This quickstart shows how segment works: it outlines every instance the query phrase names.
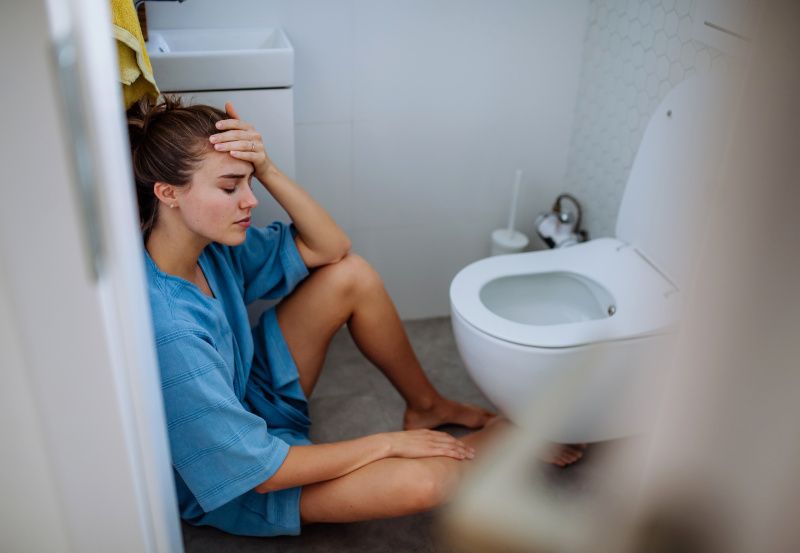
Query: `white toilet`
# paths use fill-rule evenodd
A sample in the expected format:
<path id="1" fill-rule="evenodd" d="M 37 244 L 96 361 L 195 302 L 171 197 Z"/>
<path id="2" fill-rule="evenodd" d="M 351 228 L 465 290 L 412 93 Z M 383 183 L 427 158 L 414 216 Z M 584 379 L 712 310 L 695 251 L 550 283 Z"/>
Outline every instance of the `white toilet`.
<path id="1" fill-rule="evenodd" d="M 669 344 L 680 316 L 681 304 L 709 209 L 715 169 L 722 153 L 726 116 L 723 80 L 706 76 L 689 79 L 671 91 L 656 110 L 647 127 L 626 186 L 616 225 L 616 238 L 601 238 L 565 248 L 490 257 L 470 264 L 455 275 L 450 288 L 452 322 L 458 349 L 472 378 L 485 395 L 508 417 L 522 423 L 522 412 L 554 391 L 552 384 L 568 371 L 580 385 L 566 407 L 567 417 L 550 431 L 548 438 L 563 443 L 590 442 L 626 436 L 645 430 L 656 399 L 652 385 L 669 353 Z"/>

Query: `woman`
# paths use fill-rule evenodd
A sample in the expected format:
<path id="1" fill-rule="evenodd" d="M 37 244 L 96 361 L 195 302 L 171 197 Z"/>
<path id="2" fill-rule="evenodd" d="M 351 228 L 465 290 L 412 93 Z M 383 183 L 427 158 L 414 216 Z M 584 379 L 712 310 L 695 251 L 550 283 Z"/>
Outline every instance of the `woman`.
<path id="1" fill-rule="evenodd" d="M 129 111 L 128 122 L 169 439 L 181 515 L 189 524 L 213 526 L 235 534 L 263 536 L 300 533 L 301 523 L 353 521 L 410 514 L 446 501 L 476 448 L 506 423 L 484 409 L 444 399 L 431 385 L 415 357 L 398 316 L 378 274 L 360 257 L 350 252 L 350 240 L 320 205 L 275 167 L 265 151 L 260 135 L 226 103 L 227 114 L 206 105 L 182 107 L 178 99 L 167 99 L 156 105 L 143 100 Z M 402 432 L 382 433 L 330 444 L 311 444 L 307 403 L 318 378 L 331 337 L 345 322 L 361 352 L 385 374 L 407 402 Z M 251 189 L 255 177 L 290 216 L 292 224 L 276 222 L 265 228 L 251 228 L 251 212 L 258 202 Z M 284 299 L 275 307 L 266 311 L 253 329 L 248 322 L 246 304 L 258 299 Z M 460 440 L 431 428 L 447 423 L 485 429 Z M 553 460 L 562 465 L 578 459 L 580 450 L 565 447 Z"/>

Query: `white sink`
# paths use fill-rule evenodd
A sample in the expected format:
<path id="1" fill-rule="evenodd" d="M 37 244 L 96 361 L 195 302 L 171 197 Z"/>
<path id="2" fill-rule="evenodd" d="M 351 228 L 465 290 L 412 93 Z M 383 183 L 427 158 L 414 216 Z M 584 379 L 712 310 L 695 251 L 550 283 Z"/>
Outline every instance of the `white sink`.
<path id="1" fill-rule="evenodd" d="M 146 44 L 157 85 L 162 92 L 168 92 L 288 87 L 293 85 L 293 72 L 294 50 L 282 28 L 214 29 L 151 29 Z"/>

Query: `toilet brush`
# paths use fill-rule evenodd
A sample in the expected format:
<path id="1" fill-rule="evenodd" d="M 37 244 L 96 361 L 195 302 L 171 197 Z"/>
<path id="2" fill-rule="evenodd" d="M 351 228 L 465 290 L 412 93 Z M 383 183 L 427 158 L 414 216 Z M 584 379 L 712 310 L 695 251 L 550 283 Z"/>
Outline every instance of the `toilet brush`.
<path id="1" fill-rule="evenodd" d="M 517 203 L 519 194 L 519 190 L 522 178 L 522 170 L 517 168 L 512 191 L 512 198 L 509 216 L 509 220 L 507 228 L 494 230 L 491 235 L 491 256 L 521 252 L 528 245 L 529 241 L 528 237 L 522 233 L 514 230 Z"/>

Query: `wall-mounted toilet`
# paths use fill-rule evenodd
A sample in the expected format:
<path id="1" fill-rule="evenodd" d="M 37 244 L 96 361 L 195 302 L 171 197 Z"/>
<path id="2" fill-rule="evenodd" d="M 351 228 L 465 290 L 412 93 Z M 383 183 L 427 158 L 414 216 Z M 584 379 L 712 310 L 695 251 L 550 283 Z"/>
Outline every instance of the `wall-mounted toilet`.
<path id="1" fill-rule="evenodd" d="M 561 443 L 582 443 L 630 435 L 646 429 L 649 413 L 656 399 L 652 391 L 653 377 L 659 375 L 676 325 L 709 208 L 714 173 L 722 153 L 726 115 L 724 93 L 727 89 L 721 79 L 706 76 L 689 79 L 672 90 L 657 108 L 648 125 L 630 173 L 619 212 L 615 238 L 600 238 L 565 248 L 490 257 L 468 265 L 455 276 L 450 287 L 452 323 L 458 349 L 472 378 L 484 393 L 508 418 L 519 420 L 526 409 L 553 391 L 552 384 L 567 372 L 581 385 L 566 407 L 567 416 L 547 437 Z"/>

